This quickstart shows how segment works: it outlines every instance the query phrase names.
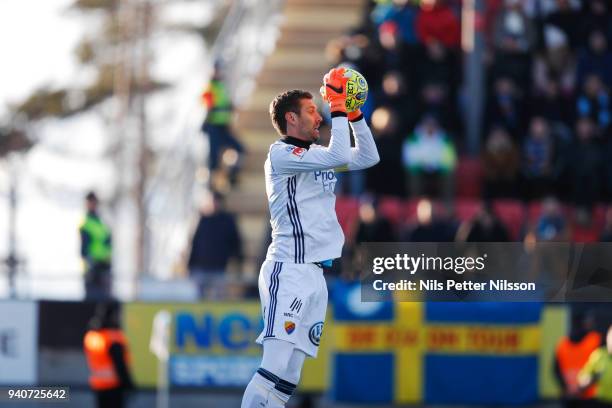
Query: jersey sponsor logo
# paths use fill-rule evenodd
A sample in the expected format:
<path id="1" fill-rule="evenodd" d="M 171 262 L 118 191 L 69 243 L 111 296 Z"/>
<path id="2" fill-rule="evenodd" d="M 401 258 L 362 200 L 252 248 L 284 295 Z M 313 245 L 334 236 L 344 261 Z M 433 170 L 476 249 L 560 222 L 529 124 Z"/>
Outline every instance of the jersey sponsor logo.
<path id="1" fill-rule="evenodd" d="M 311 326 L 310 330 L 309 331 L 309 340 L 310 340 L 312 344 L 318 347 L 319 346 L 323 328 L 323 323 L 324 322 L 320 321 Z"/>
<path id="2" fill-rule="evenodd" d="M 290 321 L 285 321 L 284 324 L 285 332 L 286 330 L 287 334 L 291 334 L 294 332 L 295 328 L 296 327 L 294 322 Z"/>
<path id="3" fill-rule="evenodd" d="M 334 170 L 319 170 L 313 172 L 315 180 L 315 182 L 321 182 L 324 192 L 332 192 L 334 191 L 337 180 Z"/>
<path id="4" fill-rule="evenodd" d="M 292 154 L 299 157 L 302 157 L 306 150 L 305 148 L 299 147 L 294 147 L 292 150 Z"/>
<path id="5" fill-rule="evenodd" d="M 284 312 L 283 315 L 285 317 L 294 318 L 294 314 L 289 312 Z"/>
<path id="6" fill-rule="evenodd" d="M 336 181 L 335 171 L 331 170 L 319 170 L 314 172 L 315 181 L 318 181 L 319 179 L 323 181 Z"/>

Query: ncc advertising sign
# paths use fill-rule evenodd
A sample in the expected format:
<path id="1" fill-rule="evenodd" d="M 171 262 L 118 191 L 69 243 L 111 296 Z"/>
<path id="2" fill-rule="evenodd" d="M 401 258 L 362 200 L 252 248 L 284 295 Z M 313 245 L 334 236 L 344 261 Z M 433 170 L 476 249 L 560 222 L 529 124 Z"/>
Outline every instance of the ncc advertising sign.
<path id="1" fill-rule="evenodd" d="M 169 383 L 174 386 L 201 386 L 244 387 L 249 381 L 261 362 L 262 348 L 254 342 L 263 327 L 259 302 L 244 302 L 242 303 L 157 304 L 133 303 L 126 304 L 123 309 L 124 321 L 132 357 L 132 366 L 135 379 L 140 386 L 151 387 L 155 386 L 157 379 L 157 361 L 149 348 L 154 316 L 159 310 L 166 309 L 171 314 L 168 371 Z M 305 365 L 300 386 L 302 390 L 319 391 L 326 386 L 328 378 L 326 374 L 322 375 L 329 362 L 327 346 L 322 344 L 318 359 L 309 359 Z"/>
<path id="2" fill-rule="evenodd" d="M 244 386 L 249 380 L 261 362 L 261 349 L 253 341 L 263 328 L 258 304 L 136 304 L 126 304 L 124 311 L 124 315 L 133 361 L 133 368 L 136 379 L 142 386 L 154 386 L 158 364 L 148 348 L 154 314 L 161 309 L 167 309 L 171 315 L 168 373 L 170 384 L 177 386 Z"/>

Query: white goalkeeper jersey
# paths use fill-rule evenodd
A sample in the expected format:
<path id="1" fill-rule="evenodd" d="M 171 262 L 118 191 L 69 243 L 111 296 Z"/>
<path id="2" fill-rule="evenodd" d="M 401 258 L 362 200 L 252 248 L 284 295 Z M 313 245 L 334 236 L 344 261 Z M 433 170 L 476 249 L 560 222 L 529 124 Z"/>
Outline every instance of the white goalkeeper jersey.
<path id="1" fill-rule="evenodd" d="M 266 259 L 276 261 L 294 263 L 306 263 L 319 262 L 340 257 L 344 240 L 344 236 L 336 216 L 334 188 L 337 180 L 335 174 L 336 170 L 356 170 L 371 167 L 379 161 L 379 156 L 370 130 L 364 118 L 351 124 L 355 138 L 355 147 L 351 149 L 348 122 L 347 117 L 334 117 L 332 121 L 331 137 L 329 146 L 311 145 L 293 138 L 284 138 L 272 144 L 265 164 L 266 189 L 271 217 L 272 235 L 272 242 L 269 246 Z"/>

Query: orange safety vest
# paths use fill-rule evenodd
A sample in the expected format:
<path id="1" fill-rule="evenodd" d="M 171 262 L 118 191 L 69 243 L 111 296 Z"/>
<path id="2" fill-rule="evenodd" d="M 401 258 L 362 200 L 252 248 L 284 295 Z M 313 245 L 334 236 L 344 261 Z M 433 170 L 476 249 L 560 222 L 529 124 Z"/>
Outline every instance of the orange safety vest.
<path id="1" fill-rule="evenodd" d="M 569 390 L 574 391 L 578 389 L 578 374 L 584 366 L 592 352 L 601 346 L 601 335 L 596 332 L 590 332 L 578 343 L 571 342 L 567 336 L 564 336 L 559 343 L 556 350 L 556 356 L 562 375 Z M 586 399 L 595 397 L 596 385 L 590 387 L 580 394 L 580 397 Z"/>
<path id="2" fill-rule="evenodd" d="M 126 364 L 129 363 L 130 358 L 127 352 L 126 341 L 125 337 L 121 330 L 115 329 L 102 329 L 100 330 L 91 330 L 87 332 L 84 338 L 84 348 L 90 372 L 89 382 L 92 390 L 106 390 L 116 388 L 120 385 L 120 380 L 116 372 L 110 353 L 110 348 L 113 343 L 120 343 L 124 348 L 125 352 Z"/>

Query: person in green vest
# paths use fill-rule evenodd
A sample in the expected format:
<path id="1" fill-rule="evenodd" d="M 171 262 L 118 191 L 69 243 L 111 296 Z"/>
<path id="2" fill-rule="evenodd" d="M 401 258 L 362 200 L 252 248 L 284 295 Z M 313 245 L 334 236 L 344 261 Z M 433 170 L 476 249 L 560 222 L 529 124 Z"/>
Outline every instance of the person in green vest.
<path id="1" fill-rule="evenodd" d="M 111 266 L 112 250 L 111 233 L 110 229 L 101 219 L 98 213 L 98 198 L 94 192 L 89 192 L 86 196 L 86 215 L 79 229 L 81 244 L 81 256 L 83 260 L 85 272 L 84 280 L 85 292 L 85 298 L 88 300 L 105 300 L 111 298 Z"/>
<path id="2" fill-rule="evenodd" d="M 595 350 L 591 354 L 585 365 L 579 374 L 578 379 L 581 389 L 587 389 L 592 386 L 596 386 L 595 398 L 599 407 L 612 407 L 612 326 L 610 326 L 607 332 L 606 341 L 606 345 Z"/>
<path id="3" fill-rule="evenodd" d="M 239 170 L 240 164 L 240 159 L 244 151 L 242 144 L 238 141 L 231 129 L 231 123 L 233 112 L 233 106 L 228 88 L 222 77 L 221 66 L 217 61 L 214 68 L 213 75 L 205 90 L 202 95 L 202 101 L 207 110 L 207 114 L 204 122 L 202 126 L 202 131 L 208 137 L 209 143 L 209 151 L 208 166 L 211 178 L 215 171 L 219 170 L 221 162 L 221 155 L 225 149 L 230 149 L 234 151 L 235 155 L 229 155 L 230 160 L 227 160 L 227 167 L 229 170 L 229 179 L 232 184 L 235 184 Z"/>
<path id="4" fill-rule="evenodd" d="M 402 154 L 402 159 L 409 183 L 407 187 L 412 196 L 440 196 L 448 202 L 452 201 L 453 193 L 453 174 L 457 161 L 456 151 L 451 139 L 447 133 L 441 126 L 437 117 L 433 114 L 427 112 L 418 124 L 411 135 L 404 140 Z M 431 192 L 432 188 L 435 192 Z"/>

